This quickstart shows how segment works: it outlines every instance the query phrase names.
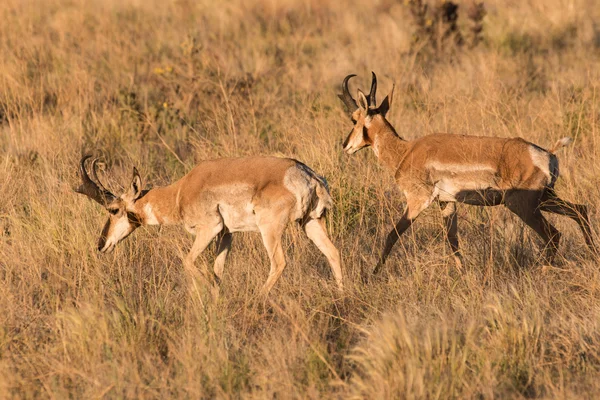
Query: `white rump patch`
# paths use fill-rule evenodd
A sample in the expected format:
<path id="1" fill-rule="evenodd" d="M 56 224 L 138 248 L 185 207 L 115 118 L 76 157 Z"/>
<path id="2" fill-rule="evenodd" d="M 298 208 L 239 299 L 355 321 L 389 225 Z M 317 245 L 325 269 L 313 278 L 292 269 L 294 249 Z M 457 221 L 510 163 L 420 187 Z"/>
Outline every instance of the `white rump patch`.
<path id="1" fill-rule="evenodd" d="M 325 179 L 320 177 L 308 167 L 302 164 L 297 164 L 287 170 L 284 179 L 284 186 L 293 194 L 296 199 L 296 210 L 291 219 L 296 220 L 303 218 L 308 215 L 312 218 L 318 218 L 322 216 L 326 209 L 331 208 L 332 202 Z"/>
<path id="2" fill-rule="evenodd" d="M 550 172 L 550 154 L 546 151 L 540 148 L 529 145 L 529 151 L 533 164 L 544 173 L 547 177 L 549 182 L 553 179 Z"/>
<path id="3" fill-rule="evenodd" d="M 291 218 L 293 221 L 304 217 L 311 203 L 311 196 L 314 190 L 314 185 L 311 181 L 309 175 L 296 166 L 292 166 L 286 172 L 284 178 L 284 186 L 293 194 L 296 199 L 296 209 Z"/>

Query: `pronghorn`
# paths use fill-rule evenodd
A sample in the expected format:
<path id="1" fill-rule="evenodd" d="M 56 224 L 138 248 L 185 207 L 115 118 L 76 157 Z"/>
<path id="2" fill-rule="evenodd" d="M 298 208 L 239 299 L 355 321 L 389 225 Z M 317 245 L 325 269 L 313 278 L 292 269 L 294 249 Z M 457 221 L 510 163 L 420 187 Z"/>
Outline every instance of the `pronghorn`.
<path id="1" fill-rule="evenodd" d="M 333 205 L 325 180 L 304 164 L 292 159 L 269 157 L 253 157 L 220 159 L 202 162 L 181 179 L 170 185 L 143 191 L 140 176 L 134 167 L 130 189 L 118 198 L 105 188 L 97 177 L 95 158 L 91 163 L 91 178 L 86 171 L 86 161 L 92 157 L 88 154 L 80 160 L 79 171 L 83 182 L 76 190 L 102 205 L 110 214 L 99 239 L 98 249 L 101 253 L 109 251 L 141 225 L 181 224 L 191 233 L 196 235 L 192 248 L 184 260 L 186 271 L 193 271 L 194 261 L 213 239 L 217 238 L 217 254 L 214 264 L 214 278 L 218 283 L 221 279 L 226 258 L 231 246 L 232 232 L 245 231 L 259 231 L 271 262 L 270 272 L 261 292 L 265 296 L 277 281 L 286 265 L 281 239 L 285 228 L 291 220 L 299 222 L 308 236 L 327 258 L 339 289 L 343 288 L 339 252 L 327 235 L 325 225 L 325 213 Z"/>
<path id="2" fill-rule="evenodd" d="M 378 108 L 376 104 L 377 79 L 373 72 L 371 88 L 368 97 L 359 89 L 356 101 L 349 92 L 348 82 L 354 75 L 349 75 L 343 80 L 342 94 L 338 95 L 347 108 L 354 126 L 343 144 L 344 151 L 350 155 L 365 147 L 371 146 L 377 158 L 393 173 L 397 184 L 407 199 L 403 216 L 388 235 L 383 250 L 373 273 L 379 272 L 394 245 L 402 234 L 422 212 L 436 199 L 442 207 L 447 239 L 459 269 L 462 264 L 458 246 L 456 202 L 484 206 L 504 205 L 518 216 L 545 241 L 545 258 L 552 264 L 558 248 L 560 233 L 543 217 L 541 210 L 566 216 L 577 222 L 590 249 L 595 252 L 586 205 L 573 204 L 559 198 L 554 191 L 554 186 L 559 174 L 557 157 L 555 151 L 571 142 L 570 138 L 559 139 L 550 151 L 519 138 L 501 138 L 443 134 L 433 134 L 410 141 L 401 138 L 386 118 L 392 99 L 393 89 Z"/>

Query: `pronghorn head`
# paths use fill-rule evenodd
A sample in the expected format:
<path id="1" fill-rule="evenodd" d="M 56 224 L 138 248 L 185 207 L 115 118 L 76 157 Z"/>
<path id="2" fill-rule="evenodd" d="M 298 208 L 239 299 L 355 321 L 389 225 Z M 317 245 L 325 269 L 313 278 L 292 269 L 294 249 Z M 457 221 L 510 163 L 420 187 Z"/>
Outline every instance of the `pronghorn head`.
<path id="1" fill-rule="evenodd" d="M 390 107 L 393 90 L 383 101 L 378 108 L 376 102 L 377 79 L 375 73 L 372 71 L 372 82 L 370 91 L 368 97 L 358 88 L 357 101 L 352 97 L 349 91 L 348 85 L 349 79 L 357 75 L 348 75 L 344 80 L 342 86 L 342 94 L 337 96 L 343 101 L 354 124 L 355 125 L 343 144 L 344 151 L 350 155 L 365 147 L 372 145 L 374 140 L 374 135 L 378 131 L 377 127 L 386 122 L 385 117 Z"/>
<path id="2" fill-rule="evenodd" d="M 135 203 L 142 195 L 140 175 L 134 167 L 133 178 L 129 190 L 122 195 L 118 197 L 105 188 L 97 177 L 96 168 L 97 158 L 91 162 L 91 177 L 87 174 L 85 164 L 92 155 L 86 155 L 81 159 L 79 171 L 83 183 L 75 190 L 77 193 L 84 194 L 104 207 L 110 214 L 108 219 L 102 231 L 98 244 L 98 249 L 101 253 L 113 250 L 117 243 L 124 239 L 143 223 L 136 210 Z"/>

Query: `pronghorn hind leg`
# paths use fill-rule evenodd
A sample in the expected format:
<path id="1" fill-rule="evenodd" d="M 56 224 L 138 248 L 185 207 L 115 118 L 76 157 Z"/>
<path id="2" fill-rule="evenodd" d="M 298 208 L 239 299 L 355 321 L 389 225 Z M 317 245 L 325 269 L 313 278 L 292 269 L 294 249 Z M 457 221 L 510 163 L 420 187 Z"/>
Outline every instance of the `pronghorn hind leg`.
<path id="1" fill-rule="evenodd" d="M 214 263 L 214 268 L 213 270 L 216 278 L 219 283 L 222 280 L 224 267 L 228 254 L 231 248 L 232 238 L 232 234 L 225 228 L 217 235 L 216 246 L 216 257 Z"/>
<path id="2" fill-rule="evenodd" d="M 593 253 L 597 254 L 598 251 L 596 247 L 593 239 L 591 226 L 586 205 L 571 203 L 558 197 L 553 190 L 548 190 L 545 194 L 543 201 L 540 205 L 540 210 L 553 213 L 571 218 L 578 224 L 584 236 L 587 245 Z"/>
<path id="3" fill-rule="evenodd" d="M 451 248 L 457 269 L 460 270 L 462 269 L 462 258 L 461 254 L 459 250 L 459 246 L 457 228 L 457 221 L 456 202 L 449 202 L 445 203 L 445 207 L 442 211 L 442 215 L 444 219 L 446 234 L 447 241 Z"/>
<path id="4" fill-rule="evenodd" d="M 544 256 L 547 262 L 552 265 L 557 252 L 560 239 L 560 233 L 553 225 L 549 223 L 541 213 L 538 202 L 538 196 L 527 195 L 517 196 L 514 195 L 505 202 L 506 207 L 518 216 L 541 237 L 544 242 L 545 246 Z"/>
<path id="5" fill-rule="evenodd" d="M 324 218 L 310 219 L 303 227 L 307 235 L 317 247 L 326 257 L 329 263 L 337 285 L 340 290 L 343 290 L 343 280 L 340 259 L 340 254 L 338 250 L 330 240 L 327 234 Z"/>
<path id="6" fill-rule="evenodd" d="M 378 274 L 383 266 L 393 247 L 403 233 L 407 230 L 422 211 L 428 207 L 432 200 L 432 196 L 416 196 L 407 195 L 407 203 L 404 214 L 393 229 L 391 230 L 387 236 L 383 251 L 376 266 L 373 271 L 373 274 Z"/>
<path id="7" fill-rule="evenodd" d="M 259 226 L 265 248 L 266 248 L 270 261 L 270 271 L 267 279 L 261 290 L 261 295 L 265 298 L 281 275 L 286 265 L 285 257 L 282 245 L 282 240 L 283 228 L 286 227 L 278 223 L 270 223 L 270 224 Z"/>
<path id="8" fill-rule="evenodd" d="M 254 211 L 256 215 L 258 228 L 261 234 L 264 245 L 270 260 L 270 271 L 268 277 L 261 290 L 262 297 L 265 298 L 281 275 L 286 265 L 285 257 L 282 245 L 282 235 L 289 221 L 289 213 L 294 204 L 295 199 L 284 199 L 277 203 L 271 203 L 266 207 L 255 207 Z"/>

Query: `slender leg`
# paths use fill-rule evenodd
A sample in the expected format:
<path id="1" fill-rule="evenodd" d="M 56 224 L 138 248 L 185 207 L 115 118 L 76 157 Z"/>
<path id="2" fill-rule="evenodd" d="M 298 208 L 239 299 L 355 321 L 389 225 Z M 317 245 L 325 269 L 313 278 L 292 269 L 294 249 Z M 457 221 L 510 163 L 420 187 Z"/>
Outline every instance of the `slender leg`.
<path id="1" fill-rule="evenodd" d="M 190 251 L 184 260 L 184 267 L 187 273 L 191 274 L 192 276 L 196 275 L 197 271 L 194 267 L 194 263 L 197 257 L 200 255 L 223 228 L 221 220 L 216 220 L 214 224 L 204 224 L 196 228 L 196 237 L 194 242 Z M 211 281 L 205 269 L 203 269 L 199 272 L 209 281 Z"/>
<path id="2" fill-rule="evenodd" d="M 340 261 L 340 254 L 338 250 L 331 241 L 328 236 L 326 231 L 324 218 L 317 219 L 311 219 L 304 225 L 304 229 L 307 235 L 311 240 L 324 255 L 327 258 L 339 289 L 343 291 L 342 271 Z"/>
<path id="3" fill-rule="evenodd" d="M 373 271 L 373 274 L 378 274 L 383 266 L 392 248 L 395 244 L 401 235 L 409 228 L 413 221 L 407 216 L 408 211 L 405 212 L 399 221 L 387 236 L 384 248 L 381 254 L 378 262 L 376 266 Z"/>
<path id="4" fill-rule="evenodd" d="M 518 216 L 541 237 L 545 244 L 545 250 L 544 254 L 546 261 L 550 264 L 552 264 L 557 252 L 560 239 L 560 234 L 557 229 L 548 222 L 541 213 L 538 204 L 527 198 L 523 199 L 515 202 L 513 198 L 506 202 L 506 206 L 514 213 Z"/>
<path id="5" fill-rule="evenodd" d="M 390 231 L 386 239 L 385 245 L 378 262 L 372 273 L 374 274 L 378 274 L 385 262 L 392 248 L 398 240 L 401 235 L 407 230 L 422 211 L 428 207 L 432 200 L 432 196 L 407 196 L 407 205 L 404 214 L 396 225 L 395 228 Z"/>
<path id="6" fill-rule="evenodd" d="M 228 228 L 224 228 L 217 236 L 216 248 L 217 246 L 216 256 L 214 264 L 214 272 L 215 276 L 219 282 L 222 280 L 223 272 L 224 267 L 227 256 L 231 248 L 232 238 L 232 234 L 226 230 Z"/>
<path id="7" fill-rule="evenodd" d="M 442 212 L 445 224 L 446 234 L 447 240 L 453 253 L 453 255 L 456 265 L 457 269 L 462 270 L 462 257 L 460 253 L 459 248 L 457 229 L 457 222 L 456 203 L 452 202 L 448 202 Z"/>
<path id="8" fill-rule="evenodd" d="M 269 275 L 261 290 L 261 294 L 263 297 L 267 296 L 273 286 L 281 275 L 286 265 L 286 263 L 281 241 L 282 236 L 285 225 L 277 223 L 272 223 L 265 225 L 259 226 L 263 241 L 263 243 L 266 249 L 271 263 Z"/>
<path id="9" fill-rule="evenodd" d="M 560 198 L 555 194 L 553 190 L 546 191 L 546 193 L 542 203 L 540 205 L 540 210 L 566 216 L 577 222 L 584 236 L 586 243 L 593 254 L 598 252 L 593 240 L 591 226 L 586 206 L 584 205 L 571 203 Z"/>

